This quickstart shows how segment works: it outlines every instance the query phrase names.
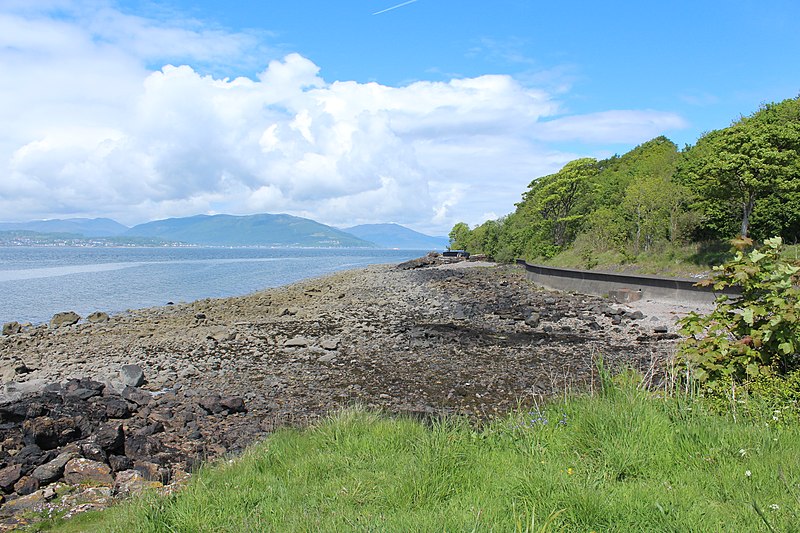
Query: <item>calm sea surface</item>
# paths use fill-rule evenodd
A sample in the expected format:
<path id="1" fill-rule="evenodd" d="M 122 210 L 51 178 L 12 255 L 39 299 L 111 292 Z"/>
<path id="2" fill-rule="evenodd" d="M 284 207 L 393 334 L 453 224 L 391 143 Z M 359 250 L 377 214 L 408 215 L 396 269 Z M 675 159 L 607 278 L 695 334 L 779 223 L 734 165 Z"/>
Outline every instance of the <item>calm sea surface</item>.
<path id="1" fill-rule="evenodd" d="M 335 271 L 382 263 L 397 263 L 423 255 L 424 251 L 395 250 L 216 248 L 106 248 L 0 247 L 0 324 L 11 321 L 39 323 L 46 322 L 57 312 L 73 310 L 83 317 L 96 310 L 113 314 L 127 310 L 196 300 L 247 294 L 262 289 L 284 285 Z"/>

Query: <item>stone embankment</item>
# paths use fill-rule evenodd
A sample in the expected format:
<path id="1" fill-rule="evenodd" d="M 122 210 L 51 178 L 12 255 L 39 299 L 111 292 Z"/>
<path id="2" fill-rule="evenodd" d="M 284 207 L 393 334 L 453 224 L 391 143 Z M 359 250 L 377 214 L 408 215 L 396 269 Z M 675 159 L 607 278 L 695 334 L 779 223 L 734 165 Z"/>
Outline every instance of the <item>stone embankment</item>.
<path id="1" fill-rule="evenodd" d="M 111 317 L 98 312 L 85 322 L 65 312 L 45 326 L 8 325 L 0 342 L 0 501 L 0 518 L 10 528 L 27 512 L 77 511 L 106 505 L 115 498 L 151 487 L 171 487 L 184 481 L 199 462 L 237 452 L 282 425 L 309 423 L 331 411 L 356 404 L 390 412 L 424 417 L 456 413 L 482 420 L 571 387 L 591 386 L 596 376 L 595 358 L 601 355 L 607 366 L 629 365 L 645 371 L 661 366 L 675 352 L 674 314 L 646 318 L 642 312 L 598 298 L 544 291 L 528 283 L 519 267 L 464 267 L 427 260 L 396 266 L 373 266 L 245 296 L 154 308 Z"/>

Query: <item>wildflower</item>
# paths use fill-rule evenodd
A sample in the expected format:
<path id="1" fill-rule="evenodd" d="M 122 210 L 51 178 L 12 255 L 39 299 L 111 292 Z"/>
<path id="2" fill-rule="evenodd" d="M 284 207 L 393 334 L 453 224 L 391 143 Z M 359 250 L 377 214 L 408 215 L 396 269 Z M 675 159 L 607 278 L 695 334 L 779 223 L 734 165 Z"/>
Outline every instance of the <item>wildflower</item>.
<path id="1" fill-rule="evenodd" d="M 771 510 L 776 511 L 780 508 L 778 504 L 774 504 L 774 503 L 769 506 L 769 507 Z"/>
<path id="2" fill-rule="evenodd" d="M 744 457 L 746 454 L 746 450 L 744 449 L 740 449 L 739 452 L 738 452 L 741 457 Z"/>
<path id="3" fill-rule="evenodd" d="M 745 476 L 749 478 L 752 474 L 750 470 L 746 470 L 745 472 Z"/>
<path id="4" fill-rule="evenodd" d="M 532 417 L 530 420 L 530 425 L 533 426 L 540 424 L 540 425 L 544 425 L 548 424 L 548 420 L 545 414 L 541 413 L 540 411 L 536 410 L 537 411 L 532 411 L 528 414 Z"/>
<path id="5" fill-rule="evenodd" d="M 572 469 L 571 467 L 567 469 L 567 474 L 569 475 L 573 475 L 574 473 L 573 467 Z"/>
<path id="6" fill-rule="evenodd" d="M 566 425 L 567 423 L 567 415 L 566 413 L 562 413 L 562 417 L 561 418 L 558 422 L 559 425 Z"/>

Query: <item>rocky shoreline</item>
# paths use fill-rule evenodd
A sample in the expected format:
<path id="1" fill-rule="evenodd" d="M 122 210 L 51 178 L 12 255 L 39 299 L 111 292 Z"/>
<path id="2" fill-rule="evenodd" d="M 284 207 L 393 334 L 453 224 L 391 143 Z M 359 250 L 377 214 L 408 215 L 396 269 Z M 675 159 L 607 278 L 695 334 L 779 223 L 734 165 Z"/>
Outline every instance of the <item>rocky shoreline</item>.
<path id="1" fill-rule="evenodd" d="M 155 486 L 168 491 L 184 482 L 199 463 L 237 453 L 280 426 L 307 424 L 336 409 L 357 404 L 384 411 L 425 417 L 456 413 L 482 420 L 570 388 L 591 386 L 596 378 L 595 358 L 601 356 L 608 367 L 632 366 L 645 372 L 663 366 L 675 352 L 674 311 L 651 315 L 598 298 L 544 291 L 527 282 L 520 267 L 467 263 L 450 265 L 434 260 L 419 260 L 398 266 L 384 265 L 340 273 L 241 297 L 207 300 L 142 310 L 111 317 L 99 313 L 84 323 L 62 318 L 48 326 L 9 327 L 0 338 L 0 502 L 0 528 L 13 528 L 32 513 L 73 512 L 105 506 L 115 499 Z"/>

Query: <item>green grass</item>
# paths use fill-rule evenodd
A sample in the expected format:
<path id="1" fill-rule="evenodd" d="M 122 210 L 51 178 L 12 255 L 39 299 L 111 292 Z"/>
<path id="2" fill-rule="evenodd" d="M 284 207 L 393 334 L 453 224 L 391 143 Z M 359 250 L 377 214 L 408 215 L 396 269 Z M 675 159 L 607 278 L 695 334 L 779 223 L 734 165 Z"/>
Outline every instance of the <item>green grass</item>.
<path id="1" fill-rule="evenodd" d="M 601 251 L 595 249 L 594 244 L 583 239 L 550 259 L 533 261 L 556 267 L 600 270 L 633 273 L 648 275 L 662 275 L 678 277 L 687 277 L 693 274 L 708 273 L 713 265 L 719 264 L 732 257 L 730 244 L 726 242 L 697 243 L 678 246 L 663 244 L 655 249 L 637 254 L 614 249 Z"/>
<path id="2" fill-rule="evenodd" d="M 58 531 L 225 532 L 256 531 L 626 531 L 798 531 L 800 523 L 800 425 L 774 425 L 710 414 L 697 402 L 679 398 L 659 398 L 627 384 L 595 397 L 574 397 L 544 406 L 540 412 L 517 413 L 477 429 L 458 418 L 426 424 L 408 419 L 392 419 L 358 409 L 343 412 L 308 430 L 281 430 L 243 456 L 202 470 L 185 490 L 169 497 L 148 496 L 105 511 L 47 525 Z"/>
<path id="3" fill-rule="evenodd" d="M 583 239 L 551 258 L 531 258 L 530 263 L 544 264 L 555 267 L 600 270 L 618 272 L 636 273 L 644 275 L 661 275 L 677 277 L 688 277 L 695 274 L 708 274 L 712 266 L 721 264 L 734 257 L 730 243 L 725 241 L 716 241 L 673 246 L 664 244 L 656 249 L 635 255 L 617 250 L 596 250 L 591 242 Z M 800 245 L 786 245 L 782 253 L 786 259 L 800 261 Z"/>

